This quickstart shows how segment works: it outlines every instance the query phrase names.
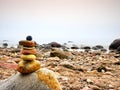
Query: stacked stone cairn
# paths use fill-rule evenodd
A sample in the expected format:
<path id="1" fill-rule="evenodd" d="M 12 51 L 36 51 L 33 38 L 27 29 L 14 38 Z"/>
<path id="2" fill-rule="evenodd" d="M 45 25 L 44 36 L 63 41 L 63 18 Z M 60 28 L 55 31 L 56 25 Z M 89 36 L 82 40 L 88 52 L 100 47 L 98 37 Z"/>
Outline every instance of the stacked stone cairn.
<path id="1" fill-rule="evenodd" d="M 19 45 L 23 46 L 23 50 L 22 48 L 21 53 L 22 54 L 21 57 L 22 61 L 19 62 L 18 67 L 17 69 L 20 73 L 25 74 L 31 73 L 39 69 L 40 69 L 40 62 L 36 60 L 36 54 L 37 52 L 35 48 L 36 44 L 33 40 L 32 42 L 32 37 L 31 36 L 27 36 L 26 39 L 27 40 L 23 40 L 19 41 Z"/>
<path id="2" fill-rule="evenodd" d="M 29 86 L 26 86 L 24 85 L 25 87 L 22 87 L 20 83 L 17 87 L 16 84 L 11 86 L 14 86 L 14 90 L 18 90 L 18 88 L 21 88 L 21 90 L 30 90 L 30 89 L 32 90 L 62 90 L 61 86 L 60 86 L 60 83 L 58 81 L 56 77 L 56 74 L 53 71 L 46 68 L 41 68 L 41 66 L 40 66 L 41 64 L 40 64 L 40 61 L 38 61 L 36 60 L 36 53 L 38 52 L 36 51 L 35 46 L 36 46 L 36 43 L 34 41 L 32 41 L 32 37 L 31 36 L 28 36 L 26 37 L 26 40 L 21 40 L 21 41 L 19 41 L 19 45 L 23 46 L 21 51 L 21 58 L 22 60 L 18 63 L 18 68 L 17 69 L 18 72 L 20 72 L 20 77 L 18 73 L 17 76 L 18 78 L 21 78 L 19 79 L 19 82 L 17 82 L 18 81 L 18 79 L 17 80 L 15 80 L 14 79 L 12 81 L 10 80 L 10 82 L 19 83 L 19 82 L 23 82 L 24 81 L 24 83 L 22 85 L 24 84 L 26 84 L 26 81 L 28 83 L 27 81 L 29 80 L 27 78 L 30 78 L 30 80 L 33 80 L 33 81 L 29 81 L 30 84 L 34 86 L 30 86 L 30 85 Z M 7 86 L 5 85 L 5 89 L 4 90 L 11 90 L 11 89 L 6 89 L 7 87 L 10 87 L 11 85 L 7 84 Z M 31 88 L 34 88 L 34 89 L 31 89 Z M 24 79 L 22 79 L 24 77 Z M 26 79 L 25 77 L 27 77 Z M 3 86 L 1 86 L 3 88 Z M 21 75 L 21 74 L 23 74 Z M 26 74 L 28 74 L 26 75 Z M 12 88 L 13 89 L 13 87 Z M 30 74 L 31 73 L 31 74 Z M 25 88 L 26 87 L 26 88 Z"/>

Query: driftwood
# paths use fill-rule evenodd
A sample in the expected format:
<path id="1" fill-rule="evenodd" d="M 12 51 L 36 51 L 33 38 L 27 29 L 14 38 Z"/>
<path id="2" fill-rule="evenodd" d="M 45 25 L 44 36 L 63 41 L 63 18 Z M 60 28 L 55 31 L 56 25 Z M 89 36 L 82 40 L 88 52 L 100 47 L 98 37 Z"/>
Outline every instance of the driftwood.
<path id="1" fill-rule="evenodd" d="M 56 81 L 58 79 L 52 79 L 55 78 L 51 73 L 51 76 L 49 71 L 51 70 L 46 69 L 42 69 L 40 70 L 39 70 L 35 72 L 28 74 L 22 74 L 18 72 L 9 78 L 5 80 L 0 81 L 0 90 L 62 90 L 60 87 L 59 83 Z M 48 79 L 46 83 L 45 79 L 45 77 L 39 77 L 39 74 L 43 74 L 50 75 L 50 76 L 51 77 L 47 78 L 46 79 Z M 52 83 L 51 84 L 51 80 L 54 81 L 56 82 L 55 83 L 54 82 Z M 44 80 L 42 80 L 39 78 L 44 78 Z M 51 86 L 53 83 L 54 85 L 56 83 L 56 87 L 55 85 Z M 50 86 L 48 85 L 49 83 L 50 85 Z M 47 70 L 47 74 L 46 72 Z"/>

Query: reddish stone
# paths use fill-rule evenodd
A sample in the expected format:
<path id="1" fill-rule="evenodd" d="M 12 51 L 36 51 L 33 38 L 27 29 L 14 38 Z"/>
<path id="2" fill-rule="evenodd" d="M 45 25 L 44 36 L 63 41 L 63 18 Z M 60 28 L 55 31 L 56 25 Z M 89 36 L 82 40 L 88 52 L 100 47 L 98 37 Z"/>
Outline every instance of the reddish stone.
<path id="1" fill-rule="evenodd" d="M 18 65 L 14 63 L 8 63 L 0 62 L 0 67 L 4 68 L 13 69 L 17 69 L 17 67 Z"/>

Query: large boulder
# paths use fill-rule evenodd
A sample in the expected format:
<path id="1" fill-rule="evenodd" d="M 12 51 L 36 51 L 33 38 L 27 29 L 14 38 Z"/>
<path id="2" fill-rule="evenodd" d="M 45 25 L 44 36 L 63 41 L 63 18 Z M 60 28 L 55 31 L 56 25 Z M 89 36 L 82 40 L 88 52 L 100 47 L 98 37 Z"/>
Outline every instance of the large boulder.
<path id="1" fill-rule="evenodd" d="M 109 50 L 117 50 L 117 49 L 120 45 L 120 39 L 115 39 L 109 46 Z"/>
<path id="2" fill-rule="evenodd" d="M 14 75 L 7 79 L 2 81 L 0 81 L 0 90 L 62 90 L 58 81 L 56 78 L 55 73 L 52 71 L 45 68 L 41 68 L 41 69 L 32 73 L 28 74 L 22 74 L 18 72 Z"/>

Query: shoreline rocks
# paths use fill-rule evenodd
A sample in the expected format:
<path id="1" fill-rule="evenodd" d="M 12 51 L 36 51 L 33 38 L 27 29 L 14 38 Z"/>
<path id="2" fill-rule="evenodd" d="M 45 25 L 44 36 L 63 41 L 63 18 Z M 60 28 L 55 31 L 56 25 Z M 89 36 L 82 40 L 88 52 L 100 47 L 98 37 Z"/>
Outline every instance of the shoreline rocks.
<path id="1" fill-rule="evenodd" d="M 59 58 L 59 56 L 51 57 L 50 54 L 53 51 L 51 50 L 56 51 L 56 49 L 47 49 L 43 48 L 38 51 L 37 52 L 37 53 L 41 53 L 43 56 L 42 58 L 38 59 L 41 64 L 41 68 L 34 72 L 29 74 L 30 75 L 35 74 L 40 81 L 42 81 L 42 79 L 44 79 L 44 83 L 48 83 L 54 80 L 51 78 L 48 82 L 47 79 L 52 70 L 53 72 L 54 70 L 54 74 L 59 82 L 58 86 L 61 85 L 62 90 L 87 90 L 85 89 L 94 90 L 119 90 L 120 88 L 120 66 L 120 55 L 119 53 L 111 52 L 106 52 L 100 51 L 103 49 L 97 50 L 92 50 L 88 52 L 76 50 L 77 49 L 69 50 L 67 48 L 67 51 L 62 50 L 61 48 L 57 48 L 57 50 L 61 50 L 65 55 L 65 52 L 69 53 L 71 54 L 66 54 L 68 56 L 72 56 L 72 58 Z M 8 73 L 10 73 L 4 67 L 4 70 L 1 66 L 0 68 L 2 72 L 0 73 L 1 77 L 1 79 L 2 81 L 0 83 L 3 83 L 3 78 L 5 79 L 5 77 L 3 77 L 2 79 L 2 76 L 7 75 L 4 73 L 6 73 L 10 76 Z M 4 52 L 4 55 L 10 55 L 9 54 L 5 52 L 8 52 L 11 50 L 6 50 L 8 51 Z M 40 78 L 44 76 L 44 74 L 47 74 L 48 76 L 44 77 L 46 78 Z M 16 55 L 20 55 L 19 52 L 16 52 Z M 48 87 L 54 87 L 56 86 L 52 86 L 48 85 Z M 13 71 L 11 75 L 13 75 L 14 72 Z M 18 71 L 17 75 L 20 74 Z M 8 75 L 6 78 L 7 81 L 8 77 Z M 47 68 L 47 70 L 45 69 L 42 68 Z M 38 73 L 36 74 L 36 72 L 40 72 Z M 54 85 L 53 83 L 50 85 Z M 30 61 L 29 59 L 28 63 Z M 1 55 L 3 55 L 2 53 Z M 7 56 L 9 57 L 11 56 Z M 7 58 L 9 59 L 11 58 Z M 49 71 L 50 69 L 50 72 Z M 12 59 L 13 57 L 11 59 Z"/>

